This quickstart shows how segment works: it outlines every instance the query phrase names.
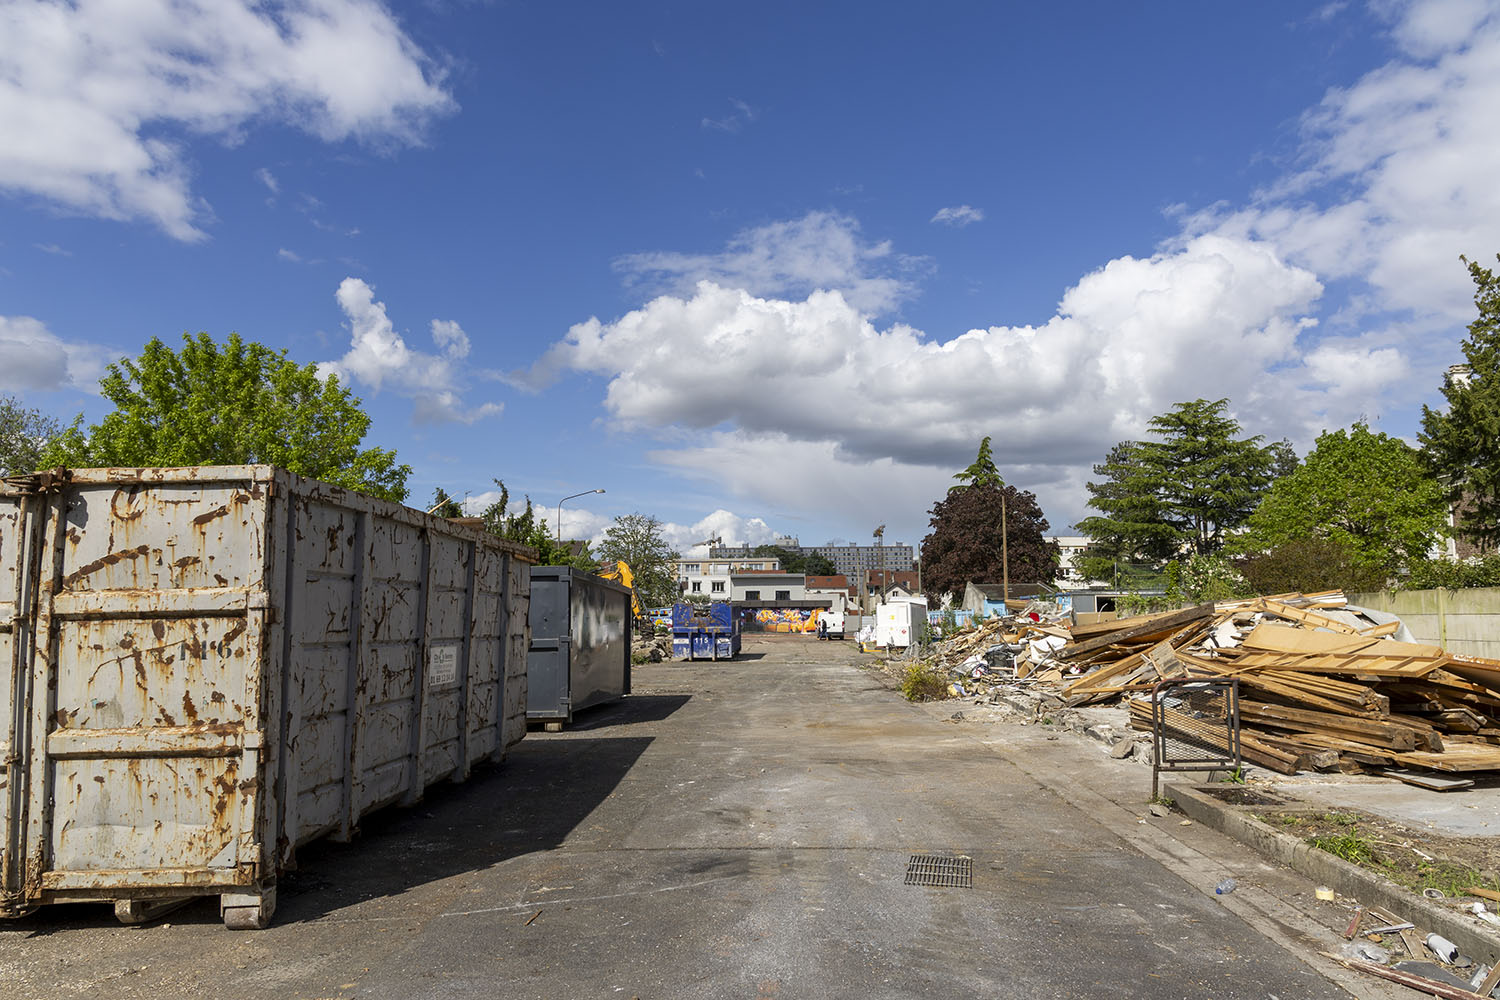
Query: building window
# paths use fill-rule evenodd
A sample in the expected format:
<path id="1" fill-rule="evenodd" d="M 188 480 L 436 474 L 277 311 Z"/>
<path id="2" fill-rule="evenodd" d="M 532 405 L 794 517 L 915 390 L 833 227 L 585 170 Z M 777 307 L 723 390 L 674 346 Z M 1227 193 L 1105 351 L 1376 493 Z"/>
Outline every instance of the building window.
<path id="1" fill-rule="evenodd" d="M 725 589 L 724 581 L 720 581 L 716 580 L 711 582 L 711 590 L 715 593 L 722 593 Z"/>
<path id="2" fill-rule="evenodd" d="M 756 590 L 746 590 L 744 599 L 747 601 L 761 601 L 760 591 Z"/>
<path id="3" fill-rule="evenodd" d="M 695 574 L 699 572 L 699 564 L 684 564 L 683 571 L 685 573 Z"/>
<path id="4" fill-rule="evenodd" d="M 691 582 L 691 590 L 693 593 L 697 593 L 701 592 L 701 581 L 695 580 Z"/>
<path id="5" fill-rule="evenodd" d="M 790 590 L 778 590 L 774 592 L 776 601 L 790 601 Z"/>

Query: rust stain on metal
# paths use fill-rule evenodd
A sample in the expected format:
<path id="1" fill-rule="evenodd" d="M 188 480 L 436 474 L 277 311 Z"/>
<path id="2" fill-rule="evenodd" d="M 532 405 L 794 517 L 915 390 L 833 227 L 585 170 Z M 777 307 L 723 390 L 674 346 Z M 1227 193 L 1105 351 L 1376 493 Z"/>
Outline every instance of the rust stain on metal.
<path id="1" fill-rule="evenodd" d="M 225 647 L 229 646 L 238 638 L 245 633 L 247 627 L 247 623 L 243 618 L 236 621 L 226 633 L 221 641 L 221 645 Z"/>
<path id="2" fill-rule="evenodd" d="M 199 721 L 197 709 L 192 699 L 190 692 L 184 690 L 183 697 L 183 709 L 185 716 L 191 724 Z"/>
<path id="3" fill-rule="evenodd" d="M 217 507 L 196 516 L 192 520 L 193 525 L 200 527 L 215 519 L 225 516 L 229 513 L 229 509 L 227 505 L 221 505 Z"/>
<path id="4" fill-rule="evenodd" d="M 62 580 L 62 585 L 66 587 L 102 569 L 118 563 L 126 559 L 140 558 L 149 555 L 150 546 L 145 543 L 134 548 L 111 553 L 82 567 Z"/>
<path id="5" fill-rule="evenodd" d="M 134 502 L 141 489 L 138 484 L 133 486 L 116 490 L 111 499 L 111 511 L 114 517 L 120 520 L 129 521 L 143 516 L 145 512 L 145 506 L 136 506 Z M 128 505 L 126 509 L 122 511 L 119 504 L 123 496 L 126 500 Z"/>

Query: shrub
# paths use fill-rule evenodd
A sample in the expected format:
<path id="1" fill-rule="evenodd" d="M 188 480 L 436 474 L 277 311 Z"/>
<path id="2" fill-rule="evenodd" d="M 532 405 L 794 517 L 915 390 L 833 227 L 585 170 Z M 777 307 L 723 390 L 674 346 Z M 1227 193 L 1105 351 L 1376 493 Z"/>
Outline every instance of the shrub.
<path id="1" fill-rule="evenodd" d="M 947 698 L 949 682 L 945 672 L 934 664 L 919 662 L 908 667 L 901 685 L 902 694 L 910 701 L 942 700 Z"/>

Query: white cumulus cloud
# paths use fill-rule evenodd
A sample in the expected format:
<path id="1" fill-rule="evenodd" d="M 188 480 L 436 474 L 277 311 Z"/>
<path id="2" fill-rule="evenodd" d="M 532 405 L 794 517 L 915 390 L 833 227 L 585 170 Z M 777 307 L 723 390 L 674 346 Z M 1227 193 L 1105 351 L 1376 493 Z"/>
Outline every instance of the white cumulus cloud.
<path id="1" fill-rule="evenodd" d="M 1397 15 L 1391 31 L 1401 53 L 1346 87 L 1334 88 L 1302 117 L 1302 155 L 1299 167 L 1257 194 L 1249 205 L 1237 209 L 1219 206 L 1190 221 L 1190 231 L 1211 229 L 1270 241 L 1292 261 L 1311 268 L 1326 279 L 1350 278 L 1370 286 L 1369 308 L 1403 310 L 1447 324 L 1472 318 L 1472 285 L 1457 256 L 1491 259 L 1500 245 L 1500 145 L 1495 140 L 1495 108 L 1500 105 L 1500 4 L 1487 0 L 1428 0 L 1386 6 Z"/>
<path id="2" fill-rule="evenodd" d="M 940 208 L 929 221 L 935 223 L 941 223 L 960 228 L 984 219 L 983 211 L 965 204 L 960 206 Z"/>
<path id="3" fill-rule="evenodd" d="M 469 338 L 454 320 L 432 320 L 431 329 L 438 354 L 411 349 L 388 316 L 386 304 L 374 299 L 374 289 L 360 278 L 347 277 L 340 283 L 335 298 L 347 319 L 352 345 L 344 357 L 318 365 L 322 375 L 337 374 L 341 381 L 356 381 L 378 392 L 386 388 L 413 399 L 415 420 L 420 423 L 459 422 L 469 424 L 501 412 L 502 404 L 485 403 L 475 407 L 466 406 L 461 396 L 464 385 L 461 362 L 469 350 Z"/>
<path id="4" fill-rule="evenodd" d="M 159 0 L 50 2 L 46 0 L 13 0 L 0 6 L 0 164 L 0 190 L 34 196 L 76 212 L 114 219 L 145 219 L 179 240 L 200 240 L 210 211 L 191 190 L 187 142 L 202 135 L 237 143 L 247 128 L 267 122 L 298 128 L 325 141 L 415 142 L 429 117 L 450 111 L 455 103 L 443 87 L 443 72 L 404 32 L 393 15 L 377 0 Z M 275 179 L 262 170 L 258 178 L 274 193 Z"/>
<path id="5" fill-rule="evenodd" d="M 75 388 L 94 391 L 107 363 L 113 360 L 117 353 L 98 345 L 65 341 L 53 333 L 40 320 L 25 316 L 0 316 L 0 389 L 23 392 Z"/>
<path id="6" fill-rule="evenodd" d="M 784 434 L 796 442 L 836 442 L 840 453 L 862 459 L 944 464 L 971 457 L 979 438 L 1002 429 L 1010 461 L 1078 461 L 1100 454 L 1112 442 L 1143 433 L 1147 419 L 1177 401 L 1210 393 L 1230 396 L 1248 406 L 1275 390 L 1261 379 L 1268 366 L 1296 364 L 1298 339 L 1323 288 L 1311 273 L 1282 262 L 1265 244 L 1205 235 L 1177 251 L 1113 261 L 1066 291 L 1056 315 L 1040 327 L 990 326 L 938 341 L 905 324 L 880 328 L 837 292 L 814 292 L 802 301 L 763 298 L 704 280 L 690 297 L 662 296 L 611 323 L 594 319 L 575 325 L 541 362 L 543 369 L 583 371 L 608 377 L 604 406 L 627 427 L 708 430 L 728 424 L 751 434 Z"/>
<path id="7" fill-rule="evenodd" d="M 889 241 L 870 243 L 863 238 L 858 222 L 849 216 L 815 210 L 796 220 L 773 222 L 739 232 L 722 252 L 703 254 L 652 252 L 627 255 L 615 260 L 615 268 L 625 276 L 627 285 L 642 290 L 688 294 L 699 281 L 710 281 L 726 287 L 742 288 L 760 296 L 798 297 L 822 289 L 837 289 L 856 307 L 874 314 L 886 312 L 917 293 L 918 279 L 931 267 L 925 259 L 895 253 Z"/>

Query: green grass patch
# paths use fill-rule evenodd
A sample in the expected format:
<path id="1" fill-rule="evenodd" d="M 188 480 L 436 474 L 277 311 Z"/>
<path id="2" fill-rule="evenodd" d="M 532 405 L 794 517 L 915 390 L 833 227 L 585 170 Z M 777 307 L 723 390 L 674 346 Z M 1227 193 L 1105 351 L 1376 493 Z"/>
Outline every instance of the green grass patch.
<path id="1" fill-rule="evenodd" d="M 1321 835 L 1310 838 L 1310 842 L 1314 847 L 1358 865 L 1373 866 L 1380 864 L 1379 856 L 1370 842 L 1359 835 L 1357 829 L 1351 828 L 1342 833 Z"/>

